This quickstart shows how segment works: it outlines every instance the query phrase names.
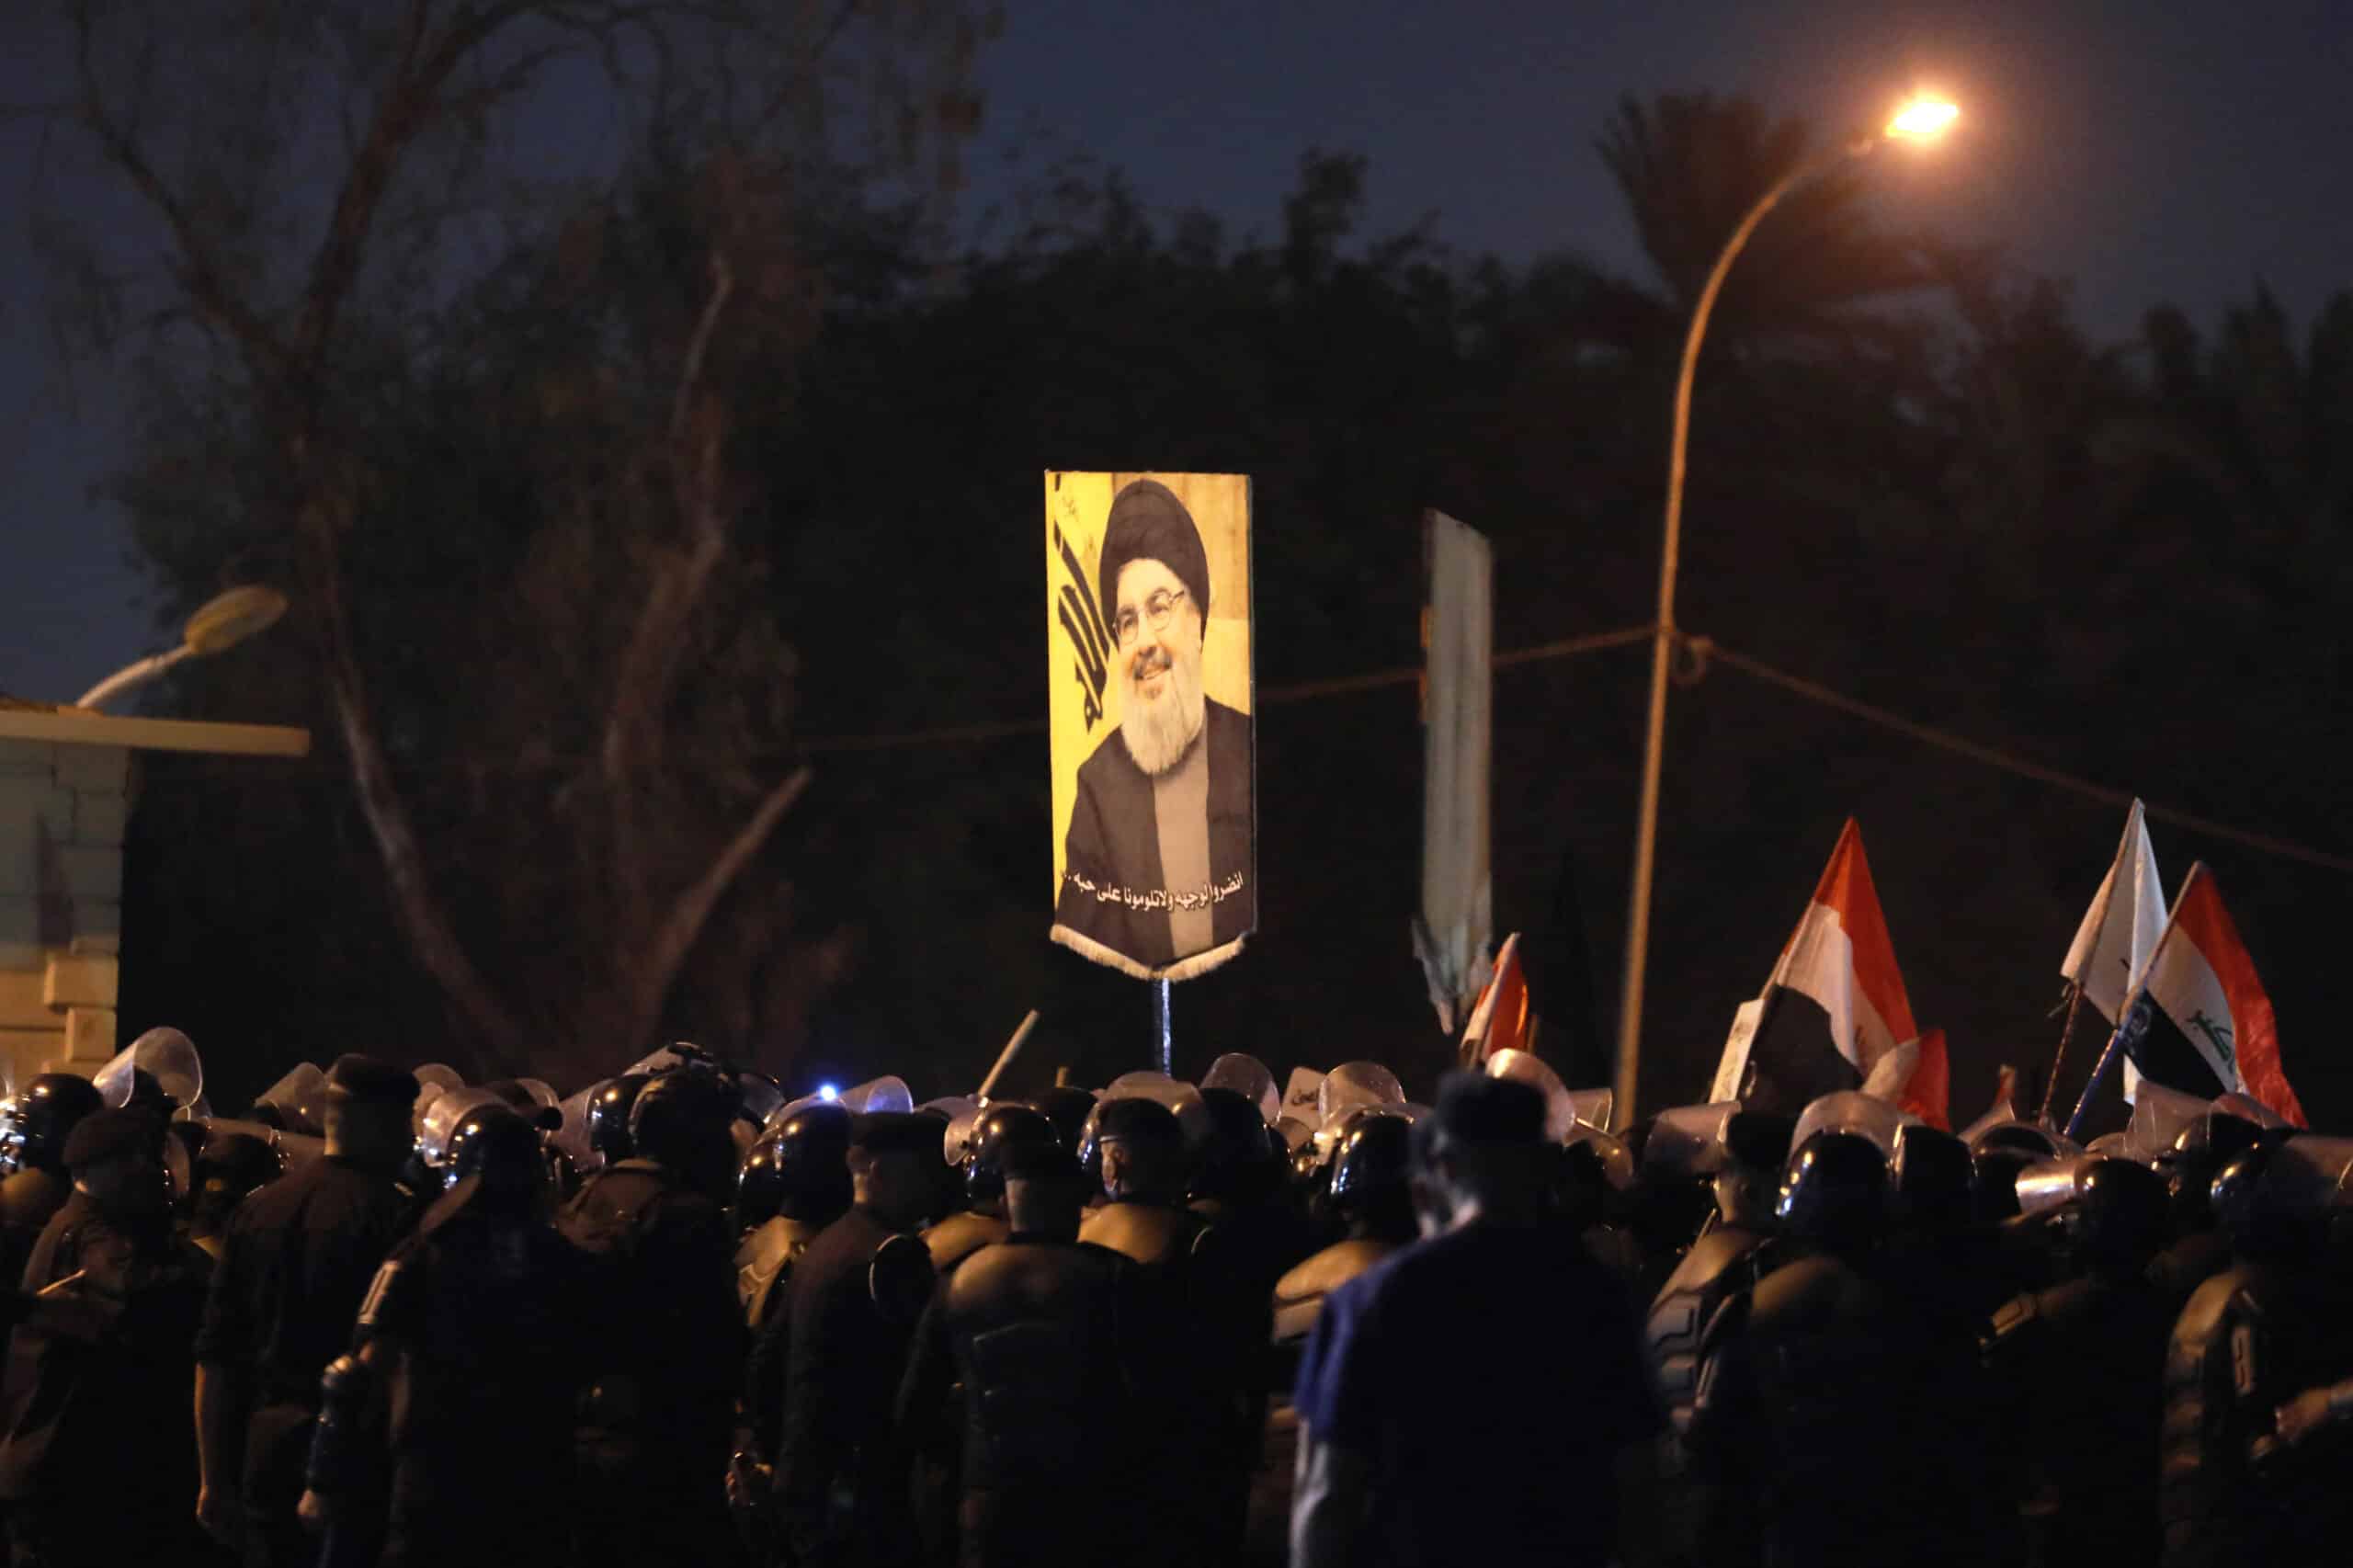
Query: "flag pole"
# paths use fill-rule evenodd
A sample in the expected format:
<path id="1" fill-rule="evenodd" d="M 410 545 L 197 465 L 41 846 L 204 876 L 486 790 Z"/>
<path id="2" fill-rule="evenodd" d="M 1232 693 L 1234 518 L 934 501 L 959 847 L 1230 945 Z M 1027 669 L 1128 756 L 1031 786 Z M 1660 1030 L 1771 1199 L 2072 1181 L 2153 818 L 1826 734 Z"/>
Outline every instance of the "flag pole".
<path id="1" fill-rule="evenodd" d="M 2148 1020 L 2142 994 L 2136 993 L 2121 1012 L 2121 1018 L 2102 1052 L 2063 1130 L 2063 1135 L 2072 1142 L 2075 1140 L 2096 1093 L 2112 1068 L 2118 1057 L 2146 1030 Z"/>
<path id="2" fill-rule="evenodd" d="M 1745 1103 L 1754 1092 L 1754 1087 L 1759 1074 L 1756 1051 L 1779 1008 L 1785 986 L 1779 982 L 1768 982 L 1755 1028 L 1750 1035 L 1748 1059 L 1744 1064 L 1740 1083 L 1735 1085 L 1734 1097 Z"/>
<path id="3" fill-rule="evenodd" d="M 2038 1121 L 2047 1123 L 2060 1073 L 2070 1040 L 2076 1026 L 2082 1000 L 2082 986 L 2071 979 L 2066 1005 L 2066 1014 L 2062 1034 L 2048 1074 L 2037 1116 Z"/>
<path id="4" fill-rule="evenodd" d="M 991 1070 L 979 1087 L 976 1097 L 986 1100 L 1002 1074 L 1023 1046 L 1040 1021 L 1040 1012 L 1034 1008 L 1029 1010 L 1006 1044 Z"/>
<path id="5" fill-rule="evenodd" d="M 1173 1077 L 1173 1046 L 1172 1041 L 1170 982 L 1165 976 L 1152 981 L 1154 1024 L 1154 1035 L 1160 1072 L 1165 1075 Z"/>

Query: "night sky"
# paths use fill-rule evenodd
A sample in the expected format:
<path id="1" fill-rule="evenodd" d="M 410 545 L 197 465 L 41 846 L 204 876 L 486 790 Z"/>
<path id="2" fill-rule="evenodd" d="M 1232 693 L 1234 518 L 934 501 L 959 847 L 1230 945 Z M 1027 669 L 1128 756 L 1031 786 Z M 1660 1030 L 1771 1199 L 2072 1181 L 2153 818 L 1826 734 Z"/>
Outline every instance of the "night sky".
<path id="1" fill-rule="evenodd" d="M 1207 207 L 1239 231 L 1272 231 L 1302 153 L 1313 146 L 1369 155 L 1374 226 L 1387 230 L 1435 214 L 1438 236 L 1464 254 L 1492 250 L 1510 259 L 1570 249 L 1632 272 L 1642 264 L 1591 140 L 1620 95 L 1673 89 L 1739 92 L 1830 124 L 1869 121 L 1914 84 L 1940 87 L 1965 106 L 1964 133 L 1933 153 L 1881 157 L 1875 174 L 1900 216 L 1962 242 L 2000 244 L 2018 267 L 2073 279 L 2082 317 L 2098 335 L 2123 337 L 2150 302 L 2170 298 L 2203 322 L 2266 280 L 2301 324 L 2345 276 L 2353 241 L 2353 13 L 2339 0 L 1978 0 L 1938 6 L 1749 0 L 1188 0 L 1183 4 L 1006 0 L 1007 33 L 984 60 L 988 130 L 974 155 L 970 220 L 1024 177 L 1074 153 L 1125 170 L 1154 211 Z M 90 496 L 119 431 L 119 395 L 103 368 L 63 366 L 49 341 L 42 270 L 22 222 L 41 177 L 50 201 L 120 215 L 122 199 L 41 153 L 38 121 L 0 121 L 0 187 L 13 221 L 0 225 L 0 691 L 62 700 L 157 642 L 114 515 Z M 571 81 L 535 107 L 518 146 L 577 145 L 585 83 Z M 0 101 L 39 101 L 63 78 L 52 48 L 37 39 L 0 66 Z"/>

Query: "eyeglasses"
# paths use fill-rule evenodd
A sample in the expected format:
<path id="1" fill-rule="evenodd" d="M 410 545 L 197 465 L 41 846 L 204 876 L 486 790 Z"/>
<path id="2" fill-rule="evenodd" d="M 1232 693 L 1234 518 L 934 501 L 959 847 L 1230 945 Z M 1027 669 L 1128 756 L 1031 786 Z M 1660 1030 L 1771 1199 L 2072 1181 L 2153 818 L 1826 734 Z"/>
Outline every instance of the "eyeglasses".
<path id="1" fill-rule="evenodd" d="M 1187 589 L 1157 589 L 1145 601 L 1141 622 L 1134 608 L 1121 608 L 1113 621 L 1119 645 L 1124 648 L 1136 642 L 1141 627 L 1147 627 L 1154 635 L 1165 630 L 1178 603 L 1188 597 Z"/>

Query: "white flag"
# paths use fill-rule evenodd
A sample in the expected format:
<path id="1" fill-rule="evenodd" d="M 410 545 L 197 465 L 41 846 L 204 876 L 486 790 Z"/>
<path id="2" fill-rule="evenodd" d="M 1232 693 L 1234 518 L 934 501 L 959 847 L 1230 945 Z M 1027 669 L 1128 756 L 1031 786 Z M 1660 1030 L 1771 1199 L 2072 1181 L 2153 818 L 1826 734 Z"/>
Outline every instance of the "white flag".
<path id="1" fill-rule="evenodd" d="M 1760 996 L 1739 1006 L 1707 1098 L 1710 1104 L 1738 1100 L 1757 1028 L 1765 1009 L 1766 998 Z"/>
<path id="2" fill-rule="evenodd" d="M 2143 974 L 2167 921 L 2167 909 L 2145 824 L 2143 802 L 2134 800 L 2114 859 L 2081 924 L 2061 970 L 2111 1027 L 2118 1023 L 2131 992 Z M 2141 1075 L 2129 1061 L 2125 1063 L 2124 1092 L 2128 1102 L 2135 1099 Z"/>
<path id="3" fill-rule="evenodd" d="M 1424 705 L 1426 756 L 1422 900 L 1413 936 L 1440 1027 L 1450 1035 L 1486 981 L 1486 949 L 1492 932 L 1490 870 L 1490 750 L 1492 670 L 1492 562 L 1489 543 L 1479 532 L 1438 512 L 1425 514 L 1428 560 L 1428 596 L 1423 628 L 1426 654 Z"/>

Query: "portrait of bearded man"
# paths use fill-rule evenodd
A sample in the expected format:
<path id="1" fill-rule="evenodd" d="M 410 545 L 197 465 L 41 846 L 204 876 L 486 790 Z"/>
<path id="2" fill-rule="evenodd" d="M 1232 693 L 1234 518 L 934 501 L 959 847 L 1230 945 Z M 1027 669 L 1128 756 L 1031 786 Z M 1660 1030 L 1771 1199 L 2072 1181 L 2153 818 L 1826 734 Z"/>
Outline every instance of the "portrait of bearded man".
<path id="1" fill-rule="evenodd" d="M 1136 973 L 1182 978 L 1222 962 L 1255 925 L 1252 811 L 1254 739 L 1250 717 L 1207 696 L 1202 680 L 1203 648 L 1210 630 L 1211 572 L 1199 528 L 1179 497 L 1158 481 L 1138 480 L 1122 488 L 1110 506 L 1097 571 L 1099 599 L 1113 641 L 1112 682 L 1120 695 L 1119 723 L 1079 767 L 1052 937 L 1086 956 Z"/>

